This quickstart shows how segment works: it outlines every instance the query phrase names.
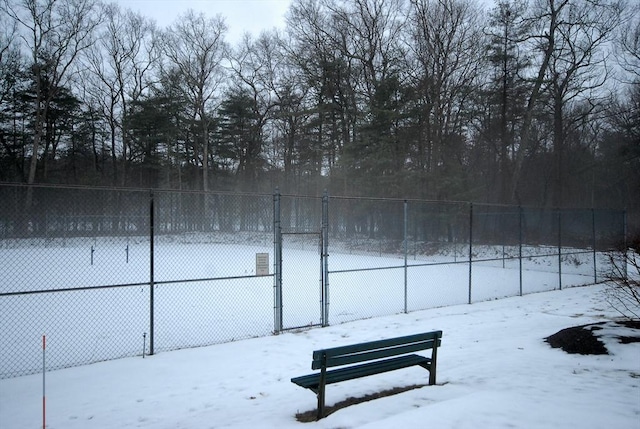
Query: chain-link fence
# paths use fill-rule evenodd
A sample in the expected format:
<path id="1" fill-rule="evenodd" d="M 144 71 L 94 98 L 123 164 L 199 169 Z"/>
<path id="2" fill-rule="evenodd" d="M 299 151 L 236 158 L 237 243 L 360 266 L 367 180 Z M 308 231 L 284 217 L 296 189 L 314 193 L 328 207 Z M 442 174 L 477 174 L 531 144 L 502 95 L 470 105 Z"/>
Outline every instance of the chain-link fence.
<path id="1" fill-rule="evenodd" d="M 0 286 L 0 379 L 41 371 L 36 341 L 43 335 L 47 336 L 47 368 L 53 369 L 99 361 L 267 335 L 273 332 L 273 273 L 256 274 L 256 255 L 273 253 L 273 196 L 214 194 L 179 192 L 12 186 L 3 184 L 0 188 L 0 252 L 2 259 Z"/>
<path id="2" fill-rule="evenodd" d="M 580 210 L 565 210 L 459 203 L 366 199 L 333 197 L 330 202 L 329 231 L 330 262 L 327 281 L 330 285 L 331 323 L 342 322 L 388 314 L 506 297 L 596 283 L 606 280 L 612 269 L 610 259 L 612 251 L 623 247 L 625 234 L 625 217 L 623 211 L 586 209 Z"/>
<path id="3" fill-rule="evenodd" d="M 287 330 L 524 294 L 604 281 L 610 269 L 607 252 L 624 243 L 625 212 L 602 210 L 555 210 L 473 204 L 360 198 L 236 194 L 142 190 L 0 185 L 0 327 L 0 379 L 41 371 L 41 336 L 47 335 L 47 369 L 54 369 L 112 359 L 262 336 Z"/>

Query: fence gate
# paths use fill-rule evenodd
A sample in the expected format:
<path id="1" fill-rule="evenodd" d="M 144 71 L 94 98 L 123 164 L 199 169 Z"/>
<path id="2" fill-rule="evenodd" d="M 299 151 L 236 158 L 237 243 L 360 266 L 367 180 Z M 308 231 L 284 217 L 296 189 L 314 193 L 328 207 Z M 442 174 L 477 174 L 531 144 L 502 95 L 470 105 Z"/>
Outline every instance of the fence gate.
<path id="1" fill-rule="evenodd" d="M 283 232 L 282 236 L 283 246 L 283 259 L 285 268 L 282 273 L 283 317 L 283 330 L 322 325 L 322 292 L 321 235 L 319 231 L 314 233 L 296 232 Z"/>
<path id="2" fill-rule="evenodd" d="M 275 222 L 275 255 L 276 259 L 275 280 L 275 332 L 308 327 L 326 325 L 326 280 L 325 269 L 326 249 L 323 230 L 321 199 L 315 198 L 306 198 L 281 196 L 276 192 L 274 199 Z"/>

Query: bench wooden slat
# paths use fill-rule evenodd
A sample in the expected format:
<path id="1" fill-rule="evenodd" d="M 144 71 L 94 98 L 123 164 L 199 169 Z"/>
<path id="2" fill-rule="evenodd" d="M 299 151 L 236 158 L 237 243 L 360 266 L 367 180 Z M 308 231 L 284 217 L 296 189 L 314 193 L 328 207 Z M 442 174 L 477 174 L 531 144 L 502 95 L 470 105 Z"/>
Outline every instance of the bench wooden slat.
<path id="1" fill-rule="evenodd" d="M 429 370 L 431 359 L 423 356 L 413 354 L 384 360 L 371 362 L 359 365 L 327 371 L 325 383 L 330 384 L 349 380 L 394 370 L 419 365 Z M 302 387 L 316 391 L 320 381 L 320 373 L 316 373 L 290 379 L 292 382 Z"/>
<path id="2" fill-rule="evenodd" d="M 368 351 L 362 351 L 357 353 L 341 354 L 337 355 L 333 354 L 327 356 L 325 364 L 326 368 L 339 366 L 389 357 L 416 352 L 422 350 L 432 349 L 437 342 L 436 347 L 440 346 L 440 340 L 428 340 L 429 341 L 418 342 L 407 345 L 403 345 Z M 321 352 L 319 358 L 312 361 L 312 369 L 321 369 L 323 365 L 321 357 Z"/>
<path id="3" fill-rule="evenodd" d="M 442 337 L 442 331 L 434 331 L 425 333 L 415 334 L 407 336 L 391 338 L 356 344 L 314 351 L 313 356 L 314 360 L 319 359 L 322 352 L 326 353 L 327 357 L 338 356 L 344 354 L 351 354 L 374 349 L 391 347 L 411 343 L 439 339 Z"/>

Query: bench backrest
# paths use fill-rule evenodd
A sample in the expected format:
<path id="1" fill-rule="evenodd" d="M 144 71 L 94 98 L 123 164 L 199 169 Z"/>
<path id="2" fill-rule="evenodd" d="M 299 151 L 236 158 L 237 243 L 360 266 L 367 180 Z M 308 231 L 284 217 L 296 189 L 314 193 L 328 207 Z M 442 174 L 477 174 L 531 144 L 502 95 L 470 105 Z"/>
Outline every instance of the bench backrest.
<path id="1" fill-rule="evenodd" d="M 344 365 L 395 356 L 438 347 L 441 345 L 442 330 L 418 334 L 375 341 L 333 348 L 313 351 L 312 369 L 318 369 Z"/>

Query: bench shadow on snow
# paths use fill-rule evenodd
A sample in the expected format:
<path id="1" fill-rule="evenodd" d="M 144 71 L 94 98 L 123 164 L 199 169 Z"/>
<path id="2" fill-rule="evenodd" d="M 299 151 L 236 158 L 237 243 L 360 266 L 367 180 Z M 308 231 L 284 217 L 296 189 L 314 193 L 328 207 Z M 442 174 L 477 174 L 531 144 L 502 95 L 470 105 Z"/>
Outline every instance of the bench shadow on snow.
<path id="1" fill-rule="evenodd" d="M 330 406 L 328 404 L 325 408 L 325 417 L 343 408 L 380 398 L 394 395 L 415 389 L 418 389 L 429 385 L 427 384 L 416 384 L 403 387 L 398 387 L 367 395 L 360 397 L 351 397 Z M 317 421 L 317 412 L 314 408 L 313 410 L 297 413 L 295 418 L 300 422 L 306 423 Z"/>

